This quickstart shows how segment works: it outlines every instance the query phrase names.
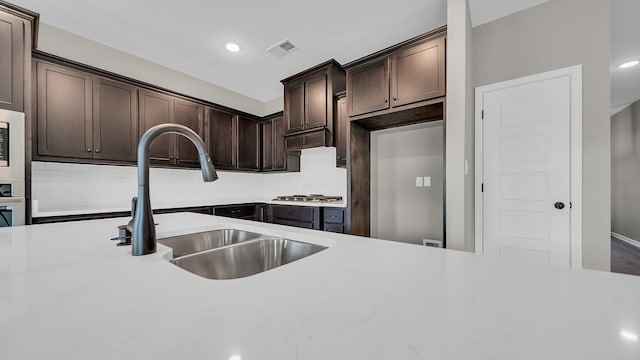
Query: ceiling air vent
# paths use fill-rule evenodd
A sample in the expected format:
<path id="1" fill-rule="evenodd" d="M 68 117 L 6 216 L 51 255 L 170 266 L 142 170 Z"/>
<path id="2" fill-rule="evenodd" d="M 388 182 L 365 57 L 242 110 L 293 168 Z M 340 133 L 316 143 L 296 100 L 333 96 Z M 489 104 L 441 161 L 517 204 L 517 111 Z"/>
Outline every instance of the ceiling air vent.
<path id="1" fill-rule="evenodd" d="M 268 48 L 267 51 L 268 52 L 278 57 L 282 57 L 299 48 L 288 40 L 286 39 Z"/>

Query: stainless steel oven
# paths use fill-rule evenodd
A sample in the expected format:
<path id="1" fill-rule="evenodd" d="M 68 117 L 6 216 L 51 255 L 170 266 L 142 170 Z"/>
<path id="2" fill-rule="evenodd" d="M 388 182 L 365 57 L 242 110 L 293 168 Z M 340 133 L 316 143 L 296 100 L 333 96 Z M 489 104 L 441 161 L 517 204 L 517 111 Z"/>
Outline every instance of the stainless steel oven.
<path id="1" fill-rule="evenodd" d="M 25 198 L 25 122 L 24 114 L 18 112 L 3 110 L 0 109 L 0 227 L 23 225 L 25 224 L 26 201 Z"/>

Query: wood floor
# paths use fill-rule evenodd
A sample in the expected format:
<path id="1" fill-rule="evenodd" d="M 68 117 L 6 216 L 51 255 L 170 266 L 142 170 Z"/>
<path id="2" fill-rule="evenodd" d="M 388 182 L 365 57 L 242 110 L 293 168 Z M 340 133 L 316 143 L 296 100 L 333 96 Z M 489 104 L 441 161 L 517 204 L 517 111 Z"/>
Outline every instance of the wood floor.
<path id="1" fill-rule="evenodd" d="M 611 271 L 614 272 L 640 276 L 640 248 L 627 243 L 621 240 L 611 237 Z"/>

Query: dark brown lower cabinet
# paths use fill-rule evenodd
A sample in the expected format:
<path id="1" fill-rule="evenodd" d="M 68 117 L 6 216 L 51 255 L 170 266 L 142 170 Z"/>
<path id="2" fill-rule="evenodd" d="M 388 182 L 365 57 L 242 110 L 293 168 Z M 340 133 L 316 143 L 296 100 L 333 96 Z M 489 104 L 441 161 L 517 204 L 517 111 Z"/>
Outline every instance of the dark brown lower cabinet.
<path id="1" fill-rule="evenodd" d="M 326 207 L 322 208 L 323 216 L 323 223 L 322 230 L 325 231 L 339 233 L 344 233 L 344 225 L 345 215 L 344 208 L 332 208 Z"/>
<path id="2" fill-rule="evenodd" d="M 320 208 L 316 207 L 285 205 L 271 205 L 269 217 L 269 222 L 278 224 L 311 229 L 320 229 Z"/>
<path id="3" fill-rule="evenodd" d="M 213 215 L 233 218 L 237 218 L 249 220 L 259 220 L 258 215 L 258 204 L 239 204 L 237 205 L 231 205 L 215 206 L 213 210 Z"/>

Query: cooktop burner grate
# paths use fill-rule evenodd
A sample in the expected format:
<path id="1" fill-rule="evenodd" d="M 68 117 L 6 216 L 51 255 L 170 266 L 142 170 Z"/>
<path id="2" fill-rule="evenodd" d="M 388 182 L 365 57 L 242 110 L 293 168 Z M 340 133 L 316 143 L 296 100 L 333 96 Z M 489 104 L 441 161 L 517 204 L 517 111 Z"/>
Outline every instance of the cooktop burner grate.
<path id="1" fill-rule="evenodd" d="M 293 195 L 277 196 L 273 201 L 290 201 L 311 202 L 335 202 L 342 201 L 342 196 L 329 196 L 318 194 L 312 194 L 310 195 Z"/>

